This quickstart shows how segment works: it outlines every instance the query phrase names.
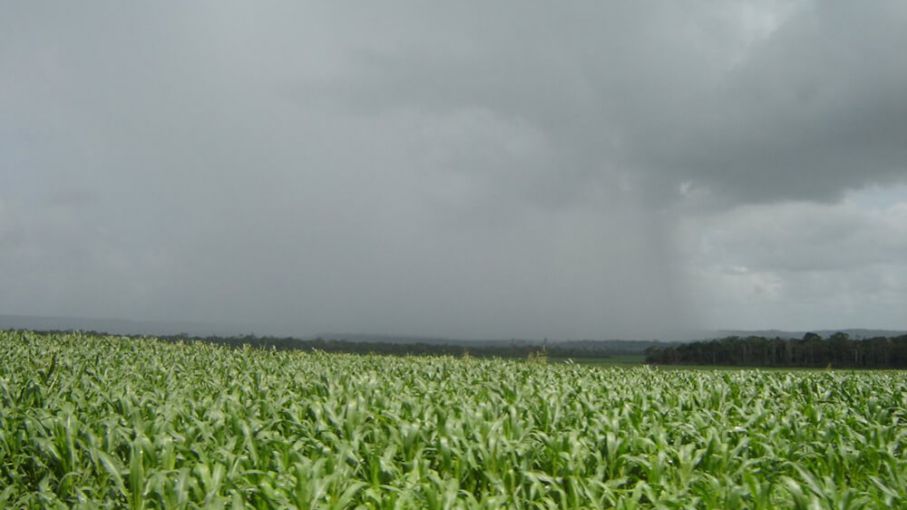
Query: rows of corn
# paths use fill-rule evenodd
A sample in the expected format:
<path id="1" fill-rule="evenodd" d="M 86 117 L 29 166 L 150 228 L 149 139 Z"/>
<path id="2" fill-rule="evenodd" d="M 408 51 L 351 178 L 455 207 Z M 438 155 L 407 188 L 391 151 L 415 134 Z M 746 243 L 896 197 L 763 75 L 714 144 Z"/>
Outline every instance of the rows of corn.
<path id="1" fill-rule="evenodd" d="M 0 507 L 5 508 L 625 508 L 907 508 L 907 374 L 900 372 L 796 372 L 659 370 L 645 367 L 607 369 L 566 364 L 450 358 L 405 358 L 271 351 L 74 334 L 0 333 Z"/>

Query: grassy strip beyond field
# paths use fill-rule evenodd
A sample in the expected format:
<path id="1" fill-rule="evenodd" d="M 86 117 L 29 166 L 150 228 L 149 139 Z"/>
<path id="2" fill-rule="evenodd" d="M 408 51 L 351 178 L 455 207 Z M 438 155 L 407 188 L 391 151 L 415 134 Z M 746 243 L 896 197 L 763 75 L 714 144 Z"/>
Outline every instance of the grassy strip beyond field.
<path id="1" fill-rule="evenodd" d="M 640 366 L 645 363 L 645 354 L 616 354 L 605 357 L 577 358 L 570 358 L 550 357 L 547 359 L 551 362 L 569 362 L 584 365 L 607 367 L 613 366 L 618 367 L 623 367 Z"/>
<path id="2" fill-rule="evenodd" d="M 546 363 L 450 357 L 385 357 L 228 348 L 101 336 L 0 332 L 0 508 L 489 508 L 874 508 L 907 506 L 907 377 L 904 372 L 796 372 L 663 370 L 646 367 L 595 368 L 573 363 Z"/>

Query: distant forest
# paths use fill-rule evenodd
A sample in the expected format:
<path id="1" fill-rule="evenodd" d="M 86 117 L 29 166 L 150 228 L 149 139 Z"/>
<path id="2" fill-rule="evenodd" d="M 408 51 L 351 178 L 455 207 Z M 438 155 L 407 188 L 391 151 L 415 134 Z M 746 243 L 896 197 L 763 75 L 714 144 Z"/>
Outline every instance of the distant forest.
<path id="1" fill-rule="evenodd" d="M 248 345 L 254 348 L 404 356 L 413 355 L 437 355 L 515 358 L 545 357 L 582 360 L 603 359 L 615 356 L 634 355 L 653 365 L 701 365 L 767 367 L 907 368 L 907 335 L 854 339 L 842 331 L 825 337 L 815 333 L 807 333 L 800 339 L 771 338 L 760 336 L 730 336 L 719 339 L 680 343 L 655 341 L 589 340 L 541 342 L 524 340 L 452 341 L 402 339 L 397 341 L 389 337 L 366 341 L 359 339 L 308 339 L 249 335 L 225 337 L 219 336 L 160 335 L 152 337 L 141 335 L 115 335 L 136 338 L 148 338 L 167 342 L 208 343 L 237 348 Z M 102 332 L 80 331 L 87 334 L 108 335 Z M 35 333 L 64 332 L 68 330 L 48 330 Z"/>
<path id="2" fill-rule="evenodd" d="M 655 364 L 712 365 L 787 367 L 881 368 L 907 368 L 907 335 L 861 339 L 852 339 L 845 333 L 835 333 L 826 338 L 814 333 L 807 333 L 800 339 L 769 338 L 757 336 L 741 337 L 734 336 L 715 340 L 649 347 L 646 351 L 646 363 Z"/>
<path id="3" fill-rule="evenodd" d="M 607 358 L 612 356 L 635 355 L 641 358 L 647 348 L 666 344 L 657 341 L 589 340 L 544 342 L 527 340 L 455 341 L 448 343 L 436 340 L 421 341 L 410 339 L 395 340 L 391 337 L 363 337 L 381 339 L 367 341 L 359 339 L 303 339 L 292 337 L 259 336 L 252 334 L 228 337 L 218 336 L 192 336 L 185 334 L 148 336 L 142 335 L 114 335 L 133 338 L 148 338 L 166 342 L 207 343 L 236 348 L 247 346 L 255 348 L 283 350 L 318 351 L 335 353 L 374 354 L 403 356 L 414 355 L 439 355 L 514 358 L 523 358 L 545 356 L 554 358 L 593 359 Z M 74 332 L 71 330 L 31 330 L 37 333 Z M 88 330 L 79 332 L 92 335 L 109 335 L 109 333 Z"/>
<path id="4" fill-rule="evenodd" d="M 514 358 L 525 358 L 542 354 L 554 358 L 574 358 L 578 359 L 605 358 L 617 355 L 636 354 L 641 358 L 647 348 L 664 344 L 656 341 L 645 341 L 593 340 L 546 343 L 515 340 L 511 341 L 485 341 L 450 343 L 382 340 L 378 341 L 362 341 L 342 339 L 301 339 L 290 337 L 283 338 L 251 335 L 235 337 L 188 337 L 179 335 L 158 337 L 166 341 L 200 341 L 235 347 L 247 345 L 259 348 L 271 348 L 281 350 L 297 350 L 360 354 L 405 355 L 439 355 Z"/>

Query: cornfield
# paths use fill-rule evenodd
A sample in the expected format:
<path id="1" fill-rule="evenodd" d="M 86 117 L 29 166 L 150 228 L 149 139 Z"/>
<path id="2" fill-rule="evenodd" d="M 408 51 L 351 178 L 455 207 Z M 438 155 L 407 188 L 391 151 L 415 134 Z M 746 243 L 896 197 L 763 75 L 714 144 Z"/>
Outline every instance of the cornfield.
<path id="1" fill-rule="evenodd" d="M 700 371 L 594 367 L 452 357 L 389 357 L 242 349 L 92 335 L 0 332 L 0 508 L 265 508 L 332 509 L 563 508 L 907 508 L 907 375 L 903 372 L 784 371 Z"/>

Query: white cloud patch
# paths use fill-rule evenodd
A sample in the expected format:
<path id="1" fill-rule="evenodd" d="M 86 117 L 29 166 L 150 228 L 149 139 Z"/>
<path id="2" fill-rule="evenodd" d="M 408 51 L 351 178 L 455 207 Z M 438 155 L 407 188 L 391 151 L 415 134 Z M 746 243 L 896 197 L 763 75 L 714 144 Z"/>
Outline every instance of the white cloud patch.
<path id="1" fill-rule="evenodd" d="M 891 190 L 869 189 L 853 193 L 841 202 L 821 204 L 798 202 L 740 207 L 719 215 L 687 219 L 682 228 L 690 278 L 710 323 L 728 325 L 743 324 L 757 329 L 761 323 L 790 328 L 851 327 L 846 325 L 903 327 L 903 312 L 907 294 L 907 188 Z"/>

